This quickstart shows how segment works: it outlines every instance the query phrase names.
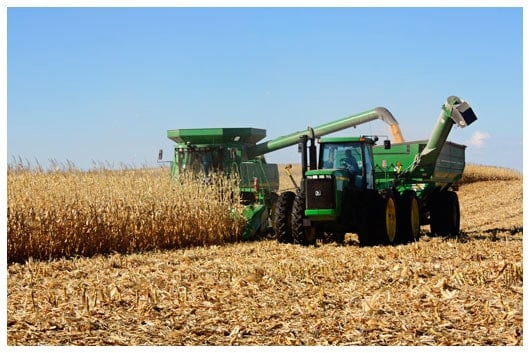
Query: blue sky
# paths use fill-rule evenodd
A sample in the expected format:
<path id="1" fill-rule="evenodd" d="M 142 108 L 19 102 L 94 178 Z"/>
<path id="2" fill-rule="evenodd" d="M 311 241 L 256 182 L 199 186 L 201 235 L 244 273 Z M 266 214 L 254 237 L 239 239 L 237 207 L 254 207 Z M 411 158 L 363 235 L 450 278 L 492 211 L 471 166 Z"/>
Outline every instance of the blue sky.
<path id="1" fill-rule="evenodd" d="M 449 140 L 467 145 L 467 162 L 523 170 L 523 29 L 522 8 L 7 8 L 7 162 L 19 157 L 46 165 L 51 158 L 60 162 L 71 161 L 81 168 L 90 168 L 94 161 L 141 166 L 147 164 L 154 165 L 160 147 L 168 158 L 173 144 L 166 136 L 167 129 L 205 127 L 254 127 L 267 129 L 267 139 L 276 137 L 380 106 L 388 108 L 400 124 L 405 140 L 428 139 L 445 99 L 450 95 L 457 95 L 471 104 L 479 120 L 465 129 L 453 128 Z M 377 121 L 348 130 L 345 134 L 389 134 L 387 126 Z M 267 155 L 269 162 L 299 162 L 296 146 Z"/>

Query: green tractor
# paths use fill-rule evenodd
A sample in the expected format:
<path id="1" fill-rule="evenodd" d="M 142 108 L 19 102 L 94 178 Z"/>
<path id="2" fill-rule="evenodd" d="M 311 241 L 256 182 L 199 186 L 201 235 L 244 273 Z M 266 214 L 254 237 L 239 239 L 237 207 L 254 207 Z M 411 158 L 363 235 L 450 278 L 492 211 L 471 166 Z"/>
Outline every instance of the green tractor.
<path id="1" fill-rule="evenodd" d="M 392 244 L 410 242 L 419 238 L 421 224 L 430 224 L 432 233 L 440 235 L 458 234 L 460 230 L 460 212 L 457 193 L 453 190 L 462 175 L 465 164 L 465 146 L 446 141 L 452 126 L 466 127 L 478 118 L 466 102 L 452 95 L 444 105 L 430 139 L 423 141 L 390 143 L 387 139 L 382 146 L 376 146 L 378 137 L 330 137 L 318 139 L 320 146 L 318 157 L 315 144 L 318 134 L 301 136 L 300 146 L 303 177 L 296 193 L 290 191 L 282 193 L 279 197 L 275 220 L 277 241 L 308 245 L 315 244 L 316 240 L 343 242 L 346 233 L 357 233 L 360 245 Z"/>

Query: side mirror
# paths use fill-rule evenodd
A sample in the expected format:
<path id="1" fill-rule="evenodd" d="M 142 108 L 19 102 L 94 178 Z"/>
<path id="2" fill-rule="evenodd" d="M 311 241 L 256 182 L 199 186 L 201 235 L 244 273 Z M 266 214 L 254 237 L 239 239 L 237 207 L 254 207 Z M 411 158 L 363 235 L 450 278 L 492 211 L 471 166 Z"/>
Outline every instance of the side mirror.
<path id="1" fill-rule="evenodd" d="M 164 150 L 160 149 L 158 155 L 158 161 L 161 161 L 163 157 L 163 151 Z"/>
<path id="2" fill-rule="evenodd" d="M 390 140 L 384 140 L 384 149 L 387 150 L 391 148 L 391 144 Z"/>

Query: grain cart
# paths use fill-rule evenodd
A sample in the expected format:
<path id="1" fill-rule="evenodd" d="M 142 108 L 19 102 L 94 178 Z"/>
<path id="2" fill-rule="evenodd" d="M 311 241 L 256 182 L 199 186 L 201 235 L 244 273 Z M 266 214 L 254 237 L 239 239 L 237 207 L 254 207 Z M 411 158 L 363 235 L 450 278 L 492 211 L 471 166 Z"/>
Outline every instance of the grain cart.
<path id="1" fill-rule="evenodd" d="M 380 107 L 375 109 L 324 124 L 309 130 L 297 132 L 258 144 L 266 135 L 266 130 L 254 128 L 221 128 L 183 129 L 167 130 L 167 137 L 175 142 L 173 159 L 170 164 L 171 174 L 175 179 L 187 170 L 200 175 L 206 183 L 210 182 L 212 175 L 219 172 L 226 174 L 237 174 L 240 179 L 240 200 L 244 206 L 243 215 L 247 221 L 247 225 L 243 234 L 243 239 L 251 238 L 259 234 L 264 234 L 272 230 L 271 213 L 277 204 L 279 184 L 278 168 L 276 164 L 266 163 L 264 154 L 298 144 L 301 136 L 311 136 L 315 134 L 323 136 L 350 127 L 356 126 L 373 120 L 380 119 L 389 124 L 395 142 L 403 142 L 403 138 L 397 122 L 389 111 Z M 285 203 L 294 198 L 294 192 L 286 192 L 280 198 L 280 202 Z M 163 158 L 160 150 L 158 160 Z"/>
<path id="2" fill-rule="evenodd" d="M 280 203 L 276 213 L 277 239 L 282 242 L 292 242 L 305 245 L 314 244 L 317 238 L 342 242 L 346 232 L 357 233 L 361 245 L 404 243 L 418 239 L 421 224 L 430 224 L 432 232 L 441 235 L 458 234 L 460 222 L 458 195 L 451 189 L 462 176 L 465 163 L 465 146 L 446 141 L 452 126 L 465 127 L 477 119 L 469 104 L 452 95 L 444 105 L 429 140 L 389 144 L 388 140 L 381 146 L 376 146 L 377 137 L 333 137 L 321 138 L 318 164 L 306 161 L 309 153 L 309 160 L 316 160 L 315 151 L 307 147 L 308 137 L 303 137 L 301 143 L 303 177 L 297 194 L 290 203 Z"/>

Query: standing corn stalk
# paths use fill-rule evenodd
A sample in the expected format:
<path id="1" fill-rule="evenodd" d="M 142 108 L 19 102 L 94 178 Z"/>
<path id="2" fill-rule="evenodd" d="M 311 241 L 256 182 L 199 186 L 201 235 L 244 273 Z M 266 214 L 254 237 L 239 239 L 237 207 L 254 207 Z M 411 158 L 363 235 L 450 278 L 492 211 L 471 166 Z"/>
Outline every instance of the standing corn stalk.
<path id="1" fill-rule="evenodd" d="M 8 169 L 8 201 L 7 244 L 8 262 L 22 262 L 29 258 L 42 259 L 77 256 L 89 256 L 115 252 L 124 253 L 222 243 L 236 240 L 242 226 L 242 219 L 232 216 L 239 211 L 239 202 L 232 197 L 231 181 L 220 178 L 208 185 L 201 185 L 199 180 L 184 178 L 178 184 L 170 180 L 162 169 L 80 171 L 71 169 L 51 172 L 18 167 Z"/>

